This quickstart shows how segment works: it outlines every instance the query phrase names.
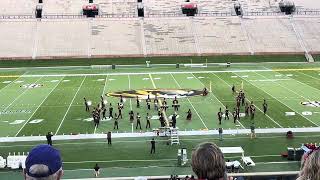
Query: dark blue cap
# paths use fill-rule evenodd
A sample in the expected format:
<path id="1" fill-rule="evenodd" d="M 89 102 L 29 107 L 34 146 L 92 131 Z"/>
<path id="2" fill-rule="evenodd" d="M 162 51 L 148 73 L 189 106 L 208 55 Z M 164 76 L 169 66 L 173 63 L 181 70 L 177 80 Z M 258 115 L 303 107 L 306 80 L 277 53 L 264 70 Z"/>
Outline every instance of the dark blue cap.
<path id="1" fill-rule="evenodd" d="M 26 167 L 26 172 L 29 176 L 34 177 L 47 177 L 57 172 L 62 166 L 62 162 L 60 154 L 60 152 L 51 146 L 42 144 L 44 145 L 39 145 L 33 148 L 29 154 L 27 158 L 25 163 Z M 48 170 L 48 172 L 42 173 L 41 174 L 35 173 L 31 173 L 33 172 L 29 169 L 34 165 L 42 165 L 47 166 Z"/>

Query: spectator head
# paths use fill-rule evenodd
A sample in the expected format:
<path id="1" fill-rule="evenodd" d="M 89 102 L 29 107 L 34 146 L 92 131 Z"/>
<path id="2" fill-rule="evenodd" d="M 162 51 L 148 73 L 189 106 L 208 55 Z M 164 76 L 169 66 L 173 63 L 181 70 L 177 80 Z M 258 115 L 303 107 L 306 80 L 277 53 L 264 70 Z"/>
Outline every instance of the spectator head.
<path id="1" fill-rule="evenodd" d="M 24 174 L 25 180 L 60 180 L 63 174 L 62 165 L 62 161 L 60 156 L 60 152 L 51 146 L 47 145 L 39 145 L 35 147 L 34 147 L 29 154 L 26 159 L 25 166 L 26 164 L 26 169 L 24 170 Z"/>
<path id="2" fill-rule="evenodd" d="M 303 157 L 302 162 L 302 164 L 298 179 L 296 180 L 313 180 L 320 179 L 320 150 L 318 147 L 318 149 L 311 151 Z"/>
<path id="3" fill-rule="evenodd" d="M 219 147 L 212 143 L 202 143 L 201 145 L 200 143 L 192 153 L 192 163 L 191 161 L 193 171 L 198 177 L 200 179 L 215 180 L 219 180 L 224 178 L 225 176 L 225 163 L 224 156 L 222 152 L 219 148 Z"/>

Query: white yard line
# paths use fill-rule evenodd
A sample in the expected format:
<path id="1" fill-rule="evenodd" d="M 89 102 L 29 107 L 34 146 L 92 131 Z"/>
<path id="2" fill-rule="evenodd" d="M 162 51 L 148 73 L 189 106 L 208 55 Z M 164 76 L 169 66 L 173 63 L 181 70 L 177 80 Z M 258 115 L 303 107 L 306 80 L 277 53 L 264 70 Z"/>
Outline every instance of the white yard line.
<path id="1" fill-rule="evenodd" d="M 315 77 L 311 75 L 306 74 L 302 72 L 296 71 L 297 72 L 304 75 L 309 77 L 313 79 L 320 80 L 320 79 Z"/>
<path id="2" fill-rule="evenodd" d="M 257 162 L 254 164 L 286 164 L 297 163 L 301 161 L 280 161 L 278 162 Z"/>
<path id="3" fill-rule="evenodd" d="M 266 115 L 267 117 L 276 124 L 280 127 L 283 128 L 283 126 L 282 126 L 278 123 L 272 118 L 267 114 Z M 224 80 L 217 75 L 213 73 L 212 74 L 214 75 L 222 81 L 227 85 L 230 87 L 232 86 L 229 84 Z M 257 109 L 261 112 L 263 112 L 260 108 L 256 106 Z M 246 98 L 247 101 L 250 101 L 249 98 Z M 242 78 L 240 79 L 244 79 L 240 76 L 238 76 Z"/>
<path id="4" fill-rule="evenodd" d="M 200 115 L 195 108 L 191 102 L 188 97 L 186 98 L 196 113 L 199 118 L 206 129 L 208 129 L 208 128 L 204 122 Z M 171 76 L 175 82 L 178 86 L 180 89 L 181 87 L 179 83 L 178 83 L 174 76 L 170 73 Z"/>
<path id="5" fill-rule="evenodd" d="M 312 127 L 310 128 L 272 128 L 256 129 L 256 134 L 261 134 L 263 137 L 267 134 L 282 134 L 282 135 L 288 131 L 292 131 L 298 133 L 316 133 L 320 132 L 320 127 Z M 89 140 L 106 139 L 107 134 L 80 134 L 76 135 L 56 135 L 54 140 Z M 6 143 L 11 142 L 42 141 L 46 138 L 43 136 L 24 136 L 20 137 L 0 137 L 0 142 Z M 138 132 L 136 133 L 114 133 L 112 138 L 126 138 L 130 137 L 143 138 L 154 137 L 155 134 L 152 132 Z M 200 130 L 196 131 L 179 131 L 181 136 L 217 136 L 218 134 L 217 130 Z M 230 129 L 224 131 L 224 134 L 233 136 L 242 134 L 244 136 L 250 134 L 250 129 Z"/>
<path id="6" fill-rule="evenodd" d="M 208 93 L 212 96 L 225 108 L 225 106 L 213 93 L 214 92 Z M 194 77 L 195 78 L 205 87 L 205 85 L 201 82 L 203 81 L 199 80 L 196 76 L 193 75 L 195 74 L 192 74 Z M 244 130 L 245 128 L 241 122 L 239 121 L 238 121 L 240 125 Z M 231 114 L 232 115 L 230 111 L 229 114 Z M 212 101 L 214 100 L 212 99 L 211 99 Z"/>
<path id="7" fill-rule="evenodd" d="M 17 137 L 17 136 L 26 125 L 31 119 L 33 116 L 45 101 L 56 88 L 62 81 L 63 78 L 61 78 L 59 82 L 59 83 L 56 84 L 49 93 L 42 101 L 37 107 L 28 119 L 19 130 L 16 134 L 15 137 Z"/>
<path id="8" fill-rule="evenodd" d="M 123 160 L 107 160 L 89 161 L 91 160 L 85 161 L 68 161 L 62 163 L 69 164 L 76 164 L 87 163 L 104 162 L 146 162 L 163 161 L 176 161 L 176 159 L 127 159 Z M 271 155 L 263 155 L 249 156 L 255 158 L 272 157 L 279 157 L 282 155 L 277 154 Z M 261 164 L 264 163 L 271 163 L 269 164 L 276 163 L 288 163 L 288 161 L 284 161 L 282 162 L 260 162 Z M 231 157 L 225 156 L 228 158 L 237 157 L 241 158 L 243 156 L 229 156 Z M 291 160 L 290 164 L 292 162 Z M 299 161 L 294 161 L 297 162 Z"/>
<path id="9" fill-rule="evenodd" d="M 12 104 L 22 96 L 28 91 L 31 89 L 29 88 L 25 88 L 25 90 L 16 97 L 6 108 L 1 111 L 6 111 Z M 36 79 L 38 80 L 33 83 L 36 83 L 44 77 L 40 77 L 42 78 Z"/>
<path id="10" fill-rule="evenodd" d="M 96 134 L 96 131 L 97 127 L 95 126 L 93 135 L 94 134 Z"/>
<path id="11" fill-rule="evenodd" d="M 104 160 L 92 161 L 78 161 L 62 162 L 65 164 L 75 164 L 90 163 L 108 162 L 147 162 L 162 161 L 175 161 L 178 159 L 145 159 L 137 160 L 139 159 L 135 160 L 129 159 L 127 160 L 110 160 L 102 161 Z"/>
<path id="12" fill-rule="evenodd" d="M 169 122 L 168 118 L 166 114 L 166 111 L 164 110 L 162 110 L 162 112 L 164 116 L 164 118 L 166 122 L 167 126 L 169 126 Z M 149 73 L 149 77 L 151 81 L 154 88 L 154 89 L 158 89 L 157 88 L 153 79 L 152 75 Z M 162 103 L 160 99 L 159 102 L 160 108 L 162 105 Z"/>
<path id="13" fill-rule="evenodd" d="M 320 90 L 305 83 L 293 78 L 289 77 L 287 78 L 290 79 L 299 83 L 300 84 L 305 85 L 303 86 L 307 86 L 311 89 L 315 89 L 313 90 L 319 91 L 318 94 L 320 94 L 320 91 Z M 303 74 L 307 76 L 309 76 L 309 75 L 302 73 Z M 318 80 L 320 79 L 314 78 Z M 311 100 L 309 99 L 308 99 L 309 101 Z M 298 73 L 300 73 L 299 71 Z M 303 97 L 302 95 L 301 97 Z M 305 99 L 307 99 L 306 97 Z"/>
<path id="14" fill-rule="evenodd" d="M 129 73 L 128 75 L 128 82 L 129 90 L 131 90 L 131 81 Z M 129 99 L 130 105 L 130 110 L 134 109 L 133 108 L 132 105 L 132 101 L 130 97 Z"/>
<path id="15" fill-rule="evenodd" d="M 286 89 L 291 92 L 295 94 L 296 94 L 296 95 L 308 100 L 309 101 L 311 101 L 311 99 L 307 98 L 292 90 L 288 88 L 277 82 L 273 82 L 276 83 L 283 88 Z M 308 85 L 297 80 L 290 77 L 288 78 L 292 80 L 293 80 L 299 83 L 300 84 L 304 85 L 316 90 L 316 91 L 320 91 L 320 90 Z M 254 73 L 256 74 L 266 79 L 268 78 L 263 75 L 255 72 Z"/>
<path id="16" fill-rule="evenodd" d="M 78 88 L 78 89 L 75 94 L 66 112 L 62 120 L 59 125 L 57 130 L 56 130 L 55 134 L 56 136 L 59 131 L 68 113 L 72 105 L 72 104 L 76 97 L 84 82 L 87 76 L 85 76 L 82 81 L 79 87 Z"/>
<path id="17" fill-rule="evenodd" d="M 151 73 L 149 73 L 149 77 L 151 81 L 154 88 L 154 89 L 158 89 L 157 88 L 152 77 Z"/>
<path id="18" fill-rule="evenodd" d="M 8 87 L 19 79 L 23 77 L 21 77 L 22 75 L 19 77 L 18 77 L 13 81 L 9 83 L 0 89 L 0 94 L 4 89 L 8 88 Z M 25 74 L 27 73 L 22 74 L 24 75 Z"/>
<path id="19" fill-rule="evenodd" d="M 107 84 L 108 78 L 108 74 L 105 79 L 105 82 L 103 90 L 101 96 L 104 96 L 105 90 Z M 95 126 L 94 130 L 94 134 L 96 134 L 97 127 Z"/>
<path id="20" fill-rule="evenodd" d="M 305 83 L 291 77 L 288 77 L 288 79 L 295 81 L 303 85 L 308 86 L 308 87 L 317 91 L 320 91 L 320 90 L 307 84 L 305 84 Z M 314 77 L 298 71 L 294 71 L 293 69 L 294 72 L 302 74 L 315 79 L 319 80 L 319 79 Z M 265 79 L 266 77 L 260 74 L 255 72 L 257 74 L 264 77 Z M 270 69 L 264 66 L 263 66 L 265 69 L 270 70 Z M 282 75 L 281 73 L 275 72 L 277 73 Z M 308 100 L 310 101 L 309 98 Z M 302 95 L 301 97 L 303 97 Z M 305 99 L 307 99 L 306 97 Z"/>
<path id="21" fill-rule="evenodd" d="M 276 99 L 280 102 L 287 107 L 292 110 L 292 108 L 288 106 L 288 105 L 284 103 L 279 99 L 273 96 L 273 95 L 266 91 L 258 87 L 249 81 L 248 82 L 245 78 L 244 80 L 246 81 L 257 88 L 261 90 L 275 99 Z M 306 119 L 313 124 L 318 127 L 319 126 L 308 118 L 302 115 L 301 113 L 297 112 L 298 114 Z M 264 75 L 263 77 L 265 78 Z"/>
<path id="22" fill-rule="evenodd" d="M 129 90 L 131 90 L 131 81 L 129 73 L 128 75 L 128 82 Z M 133 110 L 132 103 L 131 97 L 130 99 L 129 97 L 130 110 Z M 133 134 L 134 130 L 133 123 L 131 123 L 131 131 Z"/>
<path id="23" fill-rule="evenodd" d="M 102 96 L 104 96 L 106 85 L 107 87 L 108 76 L 110 75 L 107 75 L 105 79 L 105 82 L 102 94 Z"/>

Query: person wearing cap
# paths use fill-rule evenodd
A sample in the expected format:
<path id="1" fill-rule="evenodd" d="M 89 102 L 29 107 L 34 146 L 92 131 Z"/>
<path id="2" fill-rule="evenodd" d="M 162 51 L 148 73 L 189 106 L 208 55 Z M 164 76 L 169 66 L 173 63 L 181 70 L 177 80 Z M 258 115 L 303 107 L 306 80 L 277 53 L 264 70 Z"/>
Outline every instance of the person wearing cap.
<path id="1" fill-rule="evenodd" d="M 32 149 L 27 157 L 25 162 L 24 177 L 25 180 L 59 180 L 63 177 L 62 160 L 59 151 L 51 146 L 42 144 L 37 146 Z"/>

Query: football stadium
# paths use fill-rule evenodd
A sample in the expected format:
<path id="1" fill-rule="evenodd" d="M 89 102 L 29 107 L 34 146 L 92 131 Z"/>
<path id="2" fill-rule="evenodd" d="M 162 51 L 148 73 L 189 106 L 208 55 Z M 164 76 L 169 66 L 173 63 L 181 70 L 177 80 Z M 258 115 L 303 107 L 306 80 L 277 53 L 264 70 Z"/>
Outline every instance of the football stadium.
<path id="1" fill-rule="evenodd" d="M 319 149 L 320 141 L 320 3 L 313 0 L 129 0 L 81 0 L 77 1 L 57 0 L 1 0 L 0 25 L 0 180 L 25 179 L 29 180 L 70 179 L 160 179 L 200 179 L 217 180 L 231 178 L 241 180 L 270 180 L 279 179 L 295 180 L 304 174 L 305 166 Z M 307 175 L 309 180 L 320 180 L 320 167 L 313 165 L 314 175 Z M 222 176 L 209 177 L 209 175 L 221 168 Z M 205 153 L 211 151 L 221 156 L 215 158 Z M 215 164 L 221 161 L 219 168 Z"/>

